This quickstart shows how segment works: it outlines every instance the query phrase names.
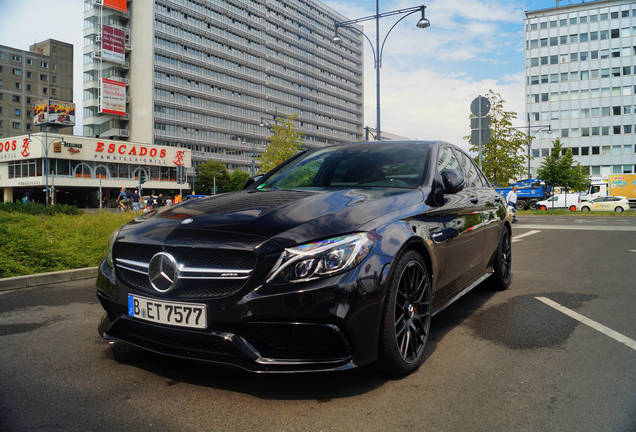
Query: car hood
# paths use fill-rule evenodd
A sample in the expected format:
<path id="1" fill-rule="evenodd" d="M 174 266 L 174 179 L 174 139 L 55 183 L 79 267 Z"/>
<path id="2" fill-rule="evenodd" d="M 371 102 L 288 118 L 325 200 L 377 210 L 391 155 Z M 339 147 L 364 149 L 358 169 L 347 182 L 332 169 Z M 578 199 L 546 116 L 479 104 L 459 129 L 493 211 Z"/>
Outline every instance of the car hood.
<path id="1" fill-rule="evenodd" d="M 269 239 L 284 247 L 354 231 L 360 226 L 382 216 L 419 203 L 424 199 L 425 192 L 421 190 L 387 189 L 349 189 L 329 191 L 307 191 L 291 190 L 259 191 L 251 190 L 218 195 L 185 203 L 137 219 L 124 227 L 121 232 L 131 241 L 143 243 L 154 243 L 178 239 L 202 240 L 221 237 L 241 243 L 250 243 L 254 246 Z M 211 236 L 211 231 L 218 233 Z"/>

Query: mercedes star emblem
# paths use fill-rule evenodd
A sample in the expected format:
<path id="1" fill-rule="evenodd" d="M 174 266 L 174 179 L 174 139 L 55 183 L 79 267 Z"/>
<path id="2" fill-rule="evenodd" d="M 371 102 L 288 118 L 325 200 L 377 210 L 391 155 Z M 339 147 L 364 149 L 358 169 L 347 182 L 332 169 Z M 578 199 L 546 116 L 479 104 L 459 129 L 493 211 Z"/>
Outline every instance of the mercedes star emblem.
<path id="1" fill-rule="evenodd" d="M 153 288 L 160 293 L 164 293 L 174 288 L 178 280 L 179 273 L 177 263 L 174 257 L 168 253 L 160 252 L 154 255 L 149 262 L 148 277 L 150 283 Z"/>

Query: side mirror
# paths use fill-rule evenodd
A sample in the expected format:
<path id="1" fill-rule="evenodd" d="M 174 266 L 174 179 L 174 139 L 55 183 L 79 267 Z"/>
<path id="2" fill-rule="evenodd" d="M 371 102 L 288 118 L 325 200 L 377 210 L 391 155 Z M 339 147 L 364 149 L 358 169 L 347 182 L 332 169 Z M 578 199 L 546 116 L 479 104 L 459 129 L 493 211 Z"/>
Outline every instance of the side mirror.
<path id="1" fill-rule="evenodd" d="M 465 181 L 462 172 L 456 169 L 444 169 L 441 173 L 442 180 L 444 188 L 444 193 L 456 193 L 462 190 L 464 186 Z"/>
<path id="2" fill-rule="evenodd" d="M 248 179 L 243 186 L 243 189 L 247 189 L 256 183 L 260 181 L 263 177 L 263 175 L 258 175 Z"/>

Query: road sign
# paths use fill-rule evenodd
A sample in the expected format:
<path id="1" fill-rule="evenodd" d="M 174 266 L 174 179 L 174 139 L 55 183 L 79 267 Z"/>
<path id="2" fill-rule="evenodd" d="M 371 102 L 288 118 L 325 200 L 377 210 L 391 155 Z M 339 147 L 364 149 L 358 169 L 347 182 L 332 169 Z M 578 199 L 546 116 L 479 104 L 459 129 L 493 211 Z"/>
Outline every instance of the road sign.
<path id="1" fill-rule="evenodd" d="M 470 119 L 471 126 L 470 124 L 471 129 L 489 129 L 491 121 L 490 117 L 474 117 Z"/>
<path id="2" fill-rule="evenodd" d="M 489 112 L 491 105 L 489 99 L 480 95 L 471 102 L 470 109 L 473 115 L 478 116 L 485 116 Z"/>
<path id="3" fill-rule="evenodd" d="M 480 146 L 484 144 L 488 144 L 490 141 L 490 129 L 473 129 L 471 132 L 471 144 L 475 145 Z"/>

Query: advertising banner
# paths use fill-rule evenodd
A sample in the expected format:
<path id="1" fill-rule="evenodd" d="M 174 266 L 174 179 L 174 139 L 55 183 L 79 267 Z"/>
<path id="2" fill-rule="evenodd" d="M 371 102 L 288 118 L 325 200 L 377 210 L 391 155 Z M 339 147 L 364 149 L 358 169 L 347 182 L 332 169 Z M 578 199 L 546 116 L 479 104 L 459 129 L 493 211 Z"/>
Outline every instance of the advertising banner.
<path id="1" fill-rule="evenodd" d="M 118 11 L 126 13 L 127 11 L 127 0 L 103 0 L 103 5 L 112 9 L 118 10 Z"/>
<path id="2" fill-rule="evenodd" d="M 125 30 L 120 29 L 105 25 L 102 25 L 102 36 L 101 40 L 102 50 L 102 59 L 105 61 L 113 62 L 121 64 L 125 64 Z"/>
<path id="3" fill-rule="evenodd" d="M 34 106 L 33 126 L 44 125 L 53 125 L 66 127 L 75 125 L 75 104 L 71 102 L 66 102 L 55 100 L 43 100 L 35 103 Z"/>
<path id="4" fill-rule="evenodd" d="M 126 115 L 126 85 L 125 83 L 108 79 L 102 77 L 101 87 L 100 106 L 101 112 L 116 115 Z"/>
<path id="5" fill-rule="evenodd" d="M 146 165 L 172 167 L 181 166 L 189 169 L 192 165 L 192 157 L 191 150 L 185 148 L 121 141 L 48 133 L 37 133 L 13 137 L 0 138 L 0 163 L 10 161 L 43 158 L 44 148 L 48 145 L 50 158 L 61 159 L 91 161 L 102 163 L 114 163 L 136 165 Z"/>

